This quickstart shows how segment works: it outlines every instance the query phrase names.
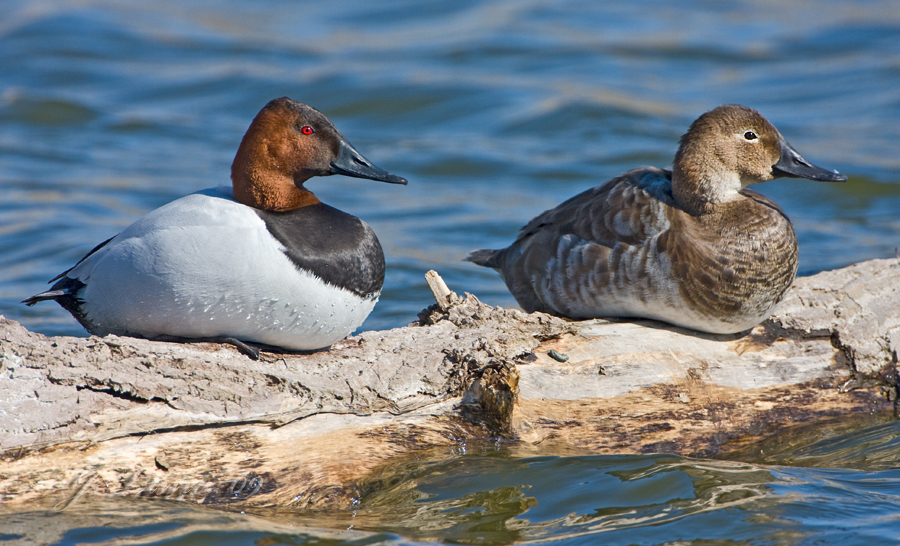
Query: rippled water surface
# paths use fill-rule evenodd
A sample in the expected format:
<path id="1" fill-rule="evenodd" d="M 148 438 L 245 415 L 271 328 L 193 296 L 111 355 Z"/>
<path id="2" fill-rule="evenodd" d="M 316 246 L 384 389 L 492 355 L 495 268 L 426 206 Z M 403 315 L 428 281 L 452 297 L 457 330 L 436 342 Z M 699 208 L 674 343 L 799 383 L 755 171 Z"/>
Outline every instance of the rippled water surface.
<path id="1" fill-rule="evenodd" d="M 208 544 L 321 544 L 348 545 L 457 543 L 468 544 L 503 544 L 524 543 L 638 545 L 894 545 L 900 543 L 900 422 L 870 420 L 866 426 L 835 434 L 813 429 L 789 441 L 755 446 L 754 462 L 698 460 L 668 455 L 616 456 L 528 455 L 515 446 L 494 444 L 429 450 L 396 467 L 382 482 L 390 485 L 362 495 L 351 507 L 323 514 L 270 510 L 241 513 L 149 499 L 82 499 L 62 512 L 43 509 L 0 515 L 0 538 L 28 544 L 134 544 L 185 545 Z"/>
<path id="2" fill-rule="evenodd" d="M 896 256 L 900 238 L 900 4 L 894 0 L 700 1 L 365 1 L 300 2 L 36 1 L 0 3 L 0 313 L 44 334 L 87 335 L 62 308 L 48 303 L 28 309 L 18 303 L 101 242 L 153 208 L 199 189 L 227 184 L 232 156 L 252 116 L 270 99 L 285 95 L 318 107 L 374 163 L 411 180 L 407 188 L 333 176 L 308 183 L 323 201 L 367 220 L 381 238 L 388 264 L 385 291 L 364 329 L 404 326 L 431 300 L 421 275 L 435 268 L 456 291 L 471 291 L 490 304 L 512 307 L 515 303 L 495 273 L 459 261 L 473 248 L 506 246 L 530 217 L 635 165 L 670 165 L 679 137 L 699 114 L 723 103 L 738 102 L 761 110 L 808 160 L 849 175 L 846 185 L 782 179 L 755 188 L 777 201 L 793 220 L 801 243 L 801 275 L 869 259 Z M 297 544 L 456 541 L 482 543 L 547 540 L 575 544 L 897 544 L 900 540 L 897 425 L 890 422 L 830 441 L 816 440 L 807 452 L 785 451 L 786 459 L 734 463 L 685 460 L 674 457 L 539 457 L 489 450 L 414 467 L 406 490 L 382 491 L 345 518 L 226 514 L 177 506 L 118 503 L 51 520 L 69 523 L 61 545 L 141 537 L 162 544 L 228 543 Z M 14 528 L 49 533 L 46 513 L 34 512 Z M 0 540 L 20 534 L 0 525 Z M 880 445 L 874 454 L 853 449 Z"/>

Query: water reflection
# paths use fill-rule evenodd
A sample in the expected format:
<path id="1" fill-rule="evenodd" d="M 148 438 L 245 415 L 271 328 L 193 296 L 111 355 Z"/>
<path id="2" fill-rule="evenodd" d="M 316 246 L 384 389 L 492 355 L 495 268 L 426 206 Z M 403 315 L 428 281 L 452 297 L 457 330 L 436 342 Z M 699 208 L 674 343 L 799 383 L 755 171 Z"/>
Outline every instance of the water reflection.
<path id="1" fill-rule="evenodd" d="M 380 528 L 382 515 L 389 508 L 391 530 L 422 540 L 507 544 L 518 541 L 557 540 L 597 534 L 607 543 L 616 543 L 627 536 L 629 529 L 641 528 L 643 537 L 649 528 L 667 528 L 672 532 L 708 513 L 738 508 L 756 502 L 768 494 L 768 485 L 776 480 L 768 470 L 751 465 L 722 461 L 692 461 L 672 456 L 619 457 L 615 456 L 513 458 L 500 452 L 490 455 L 484 454 L 424 465 L 404 475 L 397 485 L 361 498 L 362 508 L 356 511 L 356 528 Z"/>
<path id="2" fill-rule="evenodd" d="M 633 544 L 637 535 L 643 544 L 665 544 L 680 540 L 706 540 L 738 544 L 762 539 L 789 544 L 806 537 L 839 535 L 847 530 L 880 538 L 897 532 L 882 530 L 882 522 L 900 510 L 900 443 L 900 423 L 892 422 L 839 433 L 824 441 L 811 429 L 794 438 L 793 447 L 778 454 L 780 460 L 852 467 L 869 464 L 875 455 L 887 463 L 884 470 L 868 471 L 796 468 L 729 461 L 692 460 L 674 456 L 637 456 L 513 457 L 508 450 L 485 447 L 461 458 L 419 463 L 380 483 L 389 485 L 362 497 L 353 519 L 356 529 L 391 530 L 415 539 L 486 544 L 544 541 L 562 544 L 584 540 L 609 544 Z M 827 520 L 831 507 L 849 507 L 839 519 Z"/>
<path id="3" fill-rule="evenodd" d="M 900 422 L 859 422 L 855 426 L 807 427 L 789 435 L 791 442 L 764 442 L 752 448 L 762 458 L 807 466 L 688 459 L 671 455 L 627 456 L 591 456 L 534 452 L 534 447 L 489 442 L 468 444 L 465 453 L 455 448 L 431 448 L 385 468 L 359 487 L 364 494 L 345 509 L 323 512 L 256 508 L 251 515 L 149 499 L 85 498 L 65 512 L 41 511 L 0 516 L 0 528 L 9 541 L 20 533 L 33 538 L 39 528 L 49 543 L 71 543 L 125 540 L 156 544 L 194 544 L 200 542 L 226 544 L 384 544 L 436 543 L 493 544 L 531 543 L 616 545 L 701 543 L 730 544 L 776 544 L 835 543 L 867 537 L 876 544 L 900 540 L 895 522 L 900 509 Z M 874 470 L 853 470 L 873 464 Z"/>

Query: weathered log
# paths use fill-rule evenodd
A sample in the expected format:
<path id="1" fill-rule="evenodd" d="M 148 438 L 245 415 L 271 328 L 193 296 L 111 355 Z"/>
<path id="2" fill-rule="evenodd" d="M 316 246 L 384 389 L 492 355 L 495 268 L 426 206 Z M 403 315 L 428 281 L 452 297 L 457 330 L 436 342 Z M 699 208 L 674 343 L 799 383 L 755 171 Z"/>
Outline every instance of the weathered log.
<path id="1" fill-rule="evenodd" d="M 517 367 L 521 378 L 515 426 L 519 439 L 534 443 L 561 437 L 565 443 L 598 452 L 673 452 L 705 457 L 732 450 L 792 423 L 882 409 L 897 404 L 897 362 L 900 349 L 900 260 L 871 261 L 797 280 L 777 313 L 747 335 L 706 335 L 646 321 L 617 322 L 589 321 L 578 323 L 577 335 L 542 345 L 535 363 Z M 563 364 L 545 354 L 552 349 L 570 358 Z"/>
<path id="2" fill-rule="evenodd" d="M 314 354 L 264 354 L 255 362 L 226 345 L 161 343 L 123 337 L 47 338 L 0 317 L 0 497 L 9 504 L 49 498 L 63 509 L 85 492 L 177 498 L 198 502 L 236 502 L 242 505 L 341 506 L 378 485 L 398 460 L 429 447 L 452 446 L 481 437 L 505 436 L 523 447 L 557 445 L 595 453 L 673 452 L 688 455 L 722 455 L 745 447 L 788 425 L 861 412 L 889 411 L 897 399 L 897 354 L 900 347 L 900 259 L 872 261 L 797 280 L 778 314 L 746 335 L 704 335 L 651 321 L 566 321 L 550 316 L 489 307 L 470 294 L 460 298 L 429 273 L 437 304 L 423 311 L 412 326 L 379 332 L 365 332 Z M 451 456 L 453 449 L 431 450 L 428 457 Z"/>

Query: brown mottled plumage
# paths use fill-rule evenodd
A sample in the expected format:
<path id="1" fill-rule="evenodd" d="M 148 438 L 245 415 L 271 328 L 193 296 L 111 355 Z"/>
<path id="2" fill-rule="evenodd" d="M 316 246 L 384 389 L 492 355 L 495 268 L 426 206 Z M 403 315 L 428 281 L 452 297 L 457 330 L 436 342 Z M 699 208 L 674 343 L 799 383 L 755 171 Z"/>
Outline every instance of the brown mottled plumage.
<path id="1" fill-rule="evenodd" d="M 467 260 L 498 270 L 517 301 L 527 311 L 542 311 L 577 319 L 618 316 L 651 318 L 706 332 L 731 333 L 743 331 L 766 319 L 792 282 L 798 265 L 797 239 L 789 219 L 773 201 L 744 187 L 783 176 L 842 182 L 847 177 L 808 164 L 784 139 L 774 126 L 756 111 L 737 105 L 724 105 L 699 117 L 683 137 L 671 171 L 650 167 L 635 169 L 574 197 L 530 221 L 507 249 L 474 251 Z"/>

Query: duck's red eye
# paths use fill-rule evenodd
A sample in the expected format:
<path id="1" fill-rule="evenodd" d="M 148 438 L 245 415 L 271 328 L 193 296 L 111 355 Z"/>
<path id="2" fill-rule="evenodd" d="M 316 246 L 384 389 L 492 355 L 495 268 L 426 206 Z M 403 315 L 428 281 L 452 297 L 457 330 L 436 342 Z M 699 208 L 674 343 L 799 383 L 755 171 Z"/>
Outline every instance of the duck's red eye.
<path id="1" fill-rule="evenodd" d="M 314 133 L 316 131 L 310 126 L 303 126 L 301 129 L 301 133 L 304 135 L 310 135 Z"/>

